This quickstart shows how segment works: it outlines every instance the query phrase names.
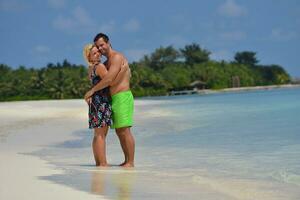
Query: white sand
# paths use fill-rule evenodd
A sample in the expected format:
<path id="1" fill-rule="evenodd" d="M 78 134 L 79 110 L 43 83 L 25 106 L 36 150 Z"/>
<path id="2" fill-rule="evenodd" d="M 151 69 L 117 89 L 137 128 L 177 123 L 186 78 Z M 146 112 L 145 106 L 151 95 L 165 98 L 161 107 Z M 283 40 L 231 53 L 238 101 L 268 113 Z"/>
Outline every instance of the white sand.
<path id="1" fill-rule="evenodd" d="M 99 189 L 99 184 L 94 185 L 94 179 L 90 193 L 60 184 L 45 180 L 42 177 L 64 174 L 62 170 L 44 160 L 30 154 L 52 144 L 57 144 L 77 138 L 71 133 L 77 130 L 87 129 L 88 124 L 87 111 L 87 104 L 82 100 L 49 100 L 45 101 L 31 101 L 9 102 L 0 102 L 0 197 L 1 200 L 15 200 L 56 199 L 105 199 L 97 189 Z M 151 101 L 135 100 L 135 106 L 146 106 L 163 102 Z M 123 176 L 125 173 L 117 174 L 118 170 L 112 170 L 119 176 Z M 98 173 L 92 177 L 99 177 Z"/>
<path id="2" fill-rule="evenodd" d="M 45 199 L 43 200 L 64 199 L 105 199 L 100 196 L 73 189 L 66 186 L 55 184 L 41 179 L 38 177 L 63 173 L 39 158 L 33 156 L 24 154 L 37 150 L 43 146 L 65 140 L 71 137 L 69 133 L 77 129 L 86 128 L 87 119 L 85 102 L 80 100 L 66 100 L 64 101 L 39 101 L 17 102 L 0 103 L 0 195 L 0 200 L 17 200 L 21 199 L 26 200 Z"/>

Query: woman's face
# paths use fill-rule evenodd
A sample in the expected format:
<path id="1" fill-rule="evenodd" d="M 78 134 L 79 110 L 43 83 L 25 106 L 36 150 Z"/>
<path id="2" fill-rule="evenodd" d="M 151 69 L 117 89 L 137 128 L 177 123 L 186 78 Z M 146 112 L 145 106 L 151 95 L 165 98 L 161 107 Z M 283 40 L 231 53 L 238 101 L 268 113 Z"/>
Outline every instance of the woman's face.
<path id="1" fill-rule="evenodd" d="M 97 47 L 93 46 L 95 47 L 92 47 L 92 48 L 89 55 L 89 61 L 92 62 L 98 62 L 100 59 L 100 55 L 101 55 Z"/>

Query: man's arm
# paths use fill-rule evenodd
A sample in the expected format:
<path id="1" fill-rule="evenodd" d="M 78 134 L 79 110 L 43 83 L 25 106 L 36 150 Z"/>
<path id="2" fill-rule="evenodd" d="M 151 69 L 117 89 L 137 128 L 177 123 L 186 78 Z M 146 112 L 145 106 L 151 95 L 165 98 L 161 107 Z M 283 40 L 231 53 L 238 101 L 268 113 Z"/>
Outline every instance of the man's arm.
<path id="1" fill-rule="evenodd" d="M 110 66 L 108 72 L 99 83 L 95 85 L 92 89 L 95 92 L 109 86 L 114 80 L 119 72 L 121 68 L 122 62 L 122 56 L 118 54 L 116 54 L 112 59 L 110 62 L 111 65 Z"/>
<path id="2" fill-rule="evenodd" d="M 111 57 L 110 64 L 111 64 L 109 68 L 108 72 L 98 84 L 97 84 L 90 90 L 86 93 L 84 98 L 86 99 L 93 95 L 95 92 L 109 86 L 114 80 L 119 72 L 120 70 L 123 58 L 121 55 L 117 54 L 112 58 Z"/>

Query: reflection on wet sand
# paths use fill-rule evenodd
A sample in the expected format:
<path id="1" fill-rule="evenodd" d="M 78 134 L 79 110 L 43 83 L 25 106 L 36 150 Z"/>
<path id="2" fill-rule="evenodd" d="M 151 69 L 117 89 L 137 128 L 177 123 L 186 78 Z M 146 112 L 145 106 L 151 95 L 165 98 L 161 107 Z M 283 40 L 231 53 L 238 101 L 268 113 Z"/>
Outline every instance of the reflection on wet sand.
<path id="1" fill-rule="evenodd" d="M 98 171 L 93 171 L 91 179 L 91 193 L 108 197 L 115 197 L 112 199 L 126 200 L 131 199 L 132 190 L 136 177 L 136 173 L 130 170 L 131 171 L 118 171 L 100 170 Z"/>
<path id="2" fill-rule="evenodd" d="M 104 195 L 105 194 L 104 190 L 105 192 L 105 173 L 101 172 L 98 172 L 96 171 L 92 173 L 91 182 L 91 193 L 100 195 Z"/>

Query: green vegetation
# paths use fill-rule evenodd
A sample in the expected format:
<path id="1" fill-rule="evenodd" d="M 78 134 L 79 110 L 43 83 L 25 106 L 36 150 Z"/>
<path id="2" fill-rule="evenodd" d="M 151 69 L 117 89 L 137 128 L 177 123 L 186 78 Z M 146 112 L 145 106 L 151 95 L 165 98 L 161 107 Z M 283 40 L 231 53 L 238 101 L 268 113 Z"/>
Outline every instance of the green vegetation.
<path id="1" fill-rule="evenodd" d="M 140 61 L 131 63 L 130 66 L 132 73 L 131 84 L 132 90 L 135 96 L 165 95 L 171 90 L 191 89 L 191 82 L 200 81 L 208 89 L 219 89 L 233 87 L 273 85 L 290 83 L 291 79 L 288 73 L 280 65 L 260 65 L 256 57 L 256 53 L 247 51 L 241 52 L 237 52 L 232 62 L 218 61 L 211 60 L 209 56 L 211 52 L 202 48 L 197 44 L 193 43 L 178 50 L 171 46 L 158 48 L 152 53 L 143 57 Z M 65 59 L 63 63 L 49 64 L 45 67 L 37 69 L 21 66 L 17 69 L 13 69 L 5 64 L 0 64 L 0 101 L 21 100 L 46 99 L 63 99 L 82 98 L 86 91 L 91 87 L 87 75 L 87 67 L 82 65 L 77 65 L 71 64 Z"/>

